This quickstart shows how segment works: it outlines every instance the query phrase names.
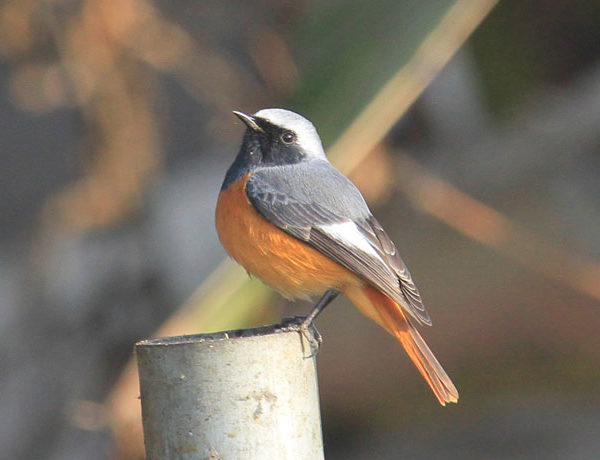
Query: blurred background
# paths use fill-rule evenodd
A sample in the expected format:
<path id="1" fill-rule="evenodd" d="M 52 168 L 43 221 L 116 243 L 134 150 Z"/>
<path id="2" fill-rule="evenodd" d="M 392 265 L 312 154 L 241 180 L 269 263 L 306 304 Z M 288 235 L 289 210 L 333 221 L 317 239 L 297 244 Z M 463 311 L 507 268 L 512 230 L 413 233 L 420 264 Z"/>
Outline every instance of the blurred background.
<path id="1" fill-rule="evenodd" d="M 214 206 L 223 175 L 236 154 L 244 128 L 230 110 L 252 113 L 264 107 L 286 107 L 300 112 L 316 124 L 333 161 L 355 181 L 394 240 L 419 285 L 435 327 L 421 331 L 462 394 L 458 405 L 441 409 L 395 340 L 339 299 L 317 323 L 325 341 L 318 358 L 326 455 L 327 459 L 598 459 L 600 444 L 600 2 L 578 1 L 459 0 L 297 1 L 3 0 L 0 4 L 0 234 L 0 457 L 8 459 L 143 459 L 137 381 L 131 359 L 134 342 L 148 336 L 200 332 L 277 322 L 281 316 L 306 313 L 309 303 L 288 304 L 225 260 L 214 229 Z"/>

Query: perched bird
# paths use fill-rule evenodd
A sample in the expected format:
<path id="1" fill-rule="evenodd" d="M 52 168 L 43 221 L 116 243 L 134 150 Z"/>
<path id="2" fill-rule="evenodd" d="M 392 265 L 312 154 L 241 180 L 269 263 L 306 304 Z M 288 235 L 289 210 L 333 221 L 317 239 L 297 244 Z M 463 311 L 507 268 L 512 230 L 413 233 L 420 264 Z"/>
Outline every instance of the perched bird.
<path id="1" fill-rule="evenodd" d="M 387 233 L 373 216 L 356 186 L 329 163 L 318 134 L 312 123 L 300 115 L 284 109 L 271 108 L 261 110 L 251 116 L 240 112 L 234 112 L 247 127 L 239 153 L 226 174 L 219 196 L 216 211 L 216 226 L 220 240 L 229 255 L 250 273 L 288 298 L 309 298 L 314 295 L 323 295 L 307 321 L 311 322 L 322 309 L 341 292 L 348 297 L 359 310 L 397 338 L 442 405 L 459 400 L 457 390 L 415 327 L 419 324 L 432 325 L 415 283 Z"/>

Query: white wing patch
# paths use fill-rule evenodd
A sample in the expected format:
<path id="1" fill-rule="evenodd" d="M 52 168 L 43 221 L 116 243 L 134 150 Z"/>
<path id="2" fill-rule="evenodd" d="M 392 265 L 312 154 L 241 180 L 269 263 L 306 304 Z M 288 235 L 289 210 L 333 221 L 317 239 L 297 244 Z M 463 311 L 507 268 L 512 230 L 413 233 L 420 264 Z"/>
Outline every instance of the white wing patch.
<path id="1" fill-rule="evenodd" d="M 385 264 L 385 262 L 367 239 L 362 234 L 354 222 L 349 221 L 339 223 L 331 224 L 319 227 L 320 230 L 332 238 L 345 244 L 356 248 L 376 258 Z"/>

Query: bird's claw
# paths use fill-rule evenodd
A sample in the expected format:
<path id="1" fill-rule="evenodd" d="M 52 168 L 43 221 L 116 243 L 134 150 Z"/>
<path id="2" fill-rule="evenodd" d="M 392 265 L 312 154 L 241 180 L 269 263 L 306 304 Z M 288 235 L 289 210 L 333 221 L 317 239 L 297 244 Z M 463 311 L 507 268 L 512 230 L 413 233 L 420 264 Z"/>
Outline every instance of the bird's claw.
<path id="1" fill-rule="evenodd" d="M 306 317 L 297 316 L 295 317 L 289 317 L 283 318 L 280 329 L 284 332 L 297 332 L 301 335 L 303 347 L 304 347 L 304 339 L 308 344 L 310 349 L 310 353 L 307 358 L 315 357 L 318 352 L 320 345 L 323 341 L 322 336 L 315 326 L 313 322 L 307 319 Z"/>

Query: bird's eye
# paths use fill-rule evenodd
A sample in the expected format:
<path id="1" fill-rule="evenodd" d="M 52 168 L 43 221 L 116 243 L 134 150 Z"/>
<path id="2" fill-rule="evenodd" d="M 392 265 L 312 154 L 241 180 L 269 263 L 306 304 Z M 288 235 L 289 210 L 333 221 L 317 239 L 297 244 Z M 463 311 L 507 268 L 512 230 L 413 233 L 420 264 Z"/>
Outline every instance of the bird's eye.
<path id="1" fill-rule="evenodd" d="M 296 137 L 294 133 L 290 131 L 286 131 L 281 135 L 281 139 L 284 143 L 289 144 L 293 143 L 295 141 Z"/>

